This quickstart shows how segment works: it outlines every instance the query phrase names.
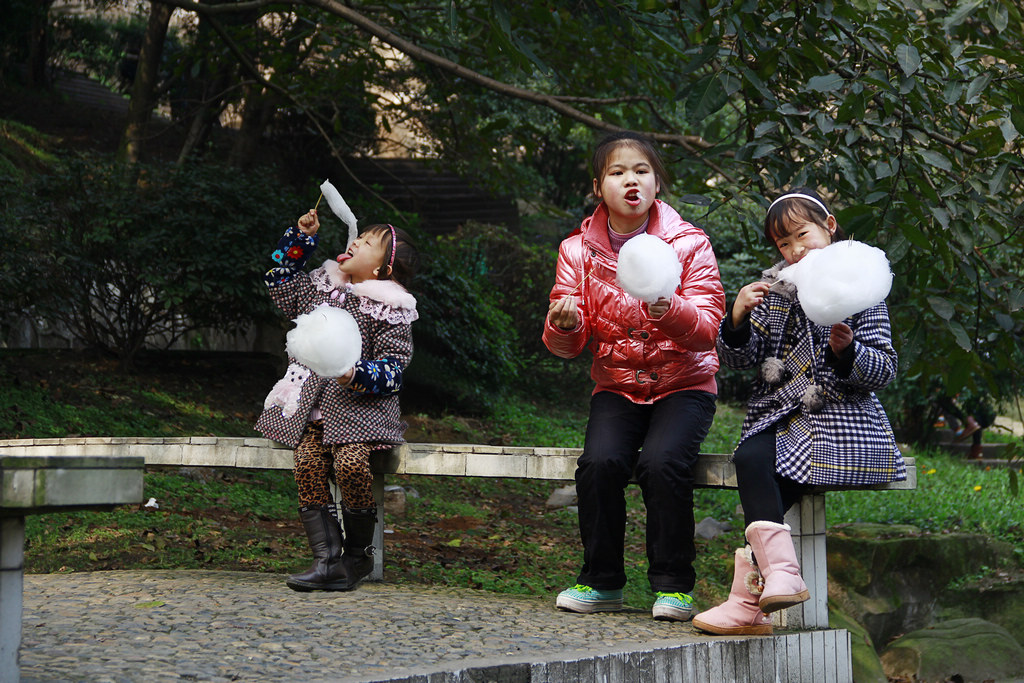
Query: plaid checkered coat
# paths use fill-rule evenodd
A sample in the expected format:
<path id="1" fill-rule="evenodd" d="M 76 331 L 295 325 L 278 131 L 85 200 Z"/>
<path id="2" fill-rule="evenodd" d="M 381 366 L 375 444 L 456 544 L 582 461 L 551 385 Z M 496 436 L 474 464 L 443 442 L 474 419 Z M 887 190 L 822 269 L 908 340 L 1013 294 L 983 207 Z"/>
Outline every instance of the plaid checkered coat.
<path id="1" fill-rule="evenodd" d="M 855 485 L 906 480 L 906 468 L 884 409 L 873 392 L 886 386 L 896 376 L 897 355 L 892 345 L 888 310 L 883 302 L 843 321 L 854 330 L 852 369 L 845 378 L 836 373 L 836 358 L 828 347 L 830 328 L 809 322 L 798 302 L 772 290 L 749 316 L 749 339 L 744 346 L 730 347 L 719 330 L 718 353 L 725 366 L 737 369 L 760 368 L 766 359 L 777 358 L 785 365 L 783 375 L 772 385 L 765 380 L 763 372 L 757 372 L 740 442 L 775 425 L 777 432 L 776 472 L 794 481 L 816 485 Z M 822 388 L 825 402 L 817 411 L 804 405 L 803 396 L 813 381 Z M 728 315 L 721 325 L 729 325 Z"/>

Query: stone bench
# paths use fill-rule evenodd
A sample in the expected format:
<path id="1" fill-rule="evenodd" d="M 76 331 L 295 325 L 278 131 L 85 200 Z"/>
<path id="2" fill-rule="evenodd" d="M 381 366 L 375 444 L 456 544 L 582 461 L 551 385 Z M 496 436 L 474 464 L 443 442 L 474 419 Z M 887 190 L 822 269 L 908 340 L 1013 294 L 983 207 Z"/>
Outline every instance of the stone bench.
<path id="1" fill-rule="evenodd" d="M 26 516 L 62 510 L 95 509 L 110 509 L 118 505 L 142 503 L 145 460 L 141 457 L 111 455 L 110 449 L 95 449 L 92 455 L 47 453 L 49 447 L 20 453 L 13 452 L 21 449 L 0 448 L 0 681 L 17 681 L 19 677 L 18 656 L 21 643 L 25 524 Z"/>
<path id="2" fill-rule="evenodd" d="M 572 482 L 580 449 L 451 444 L 410 443 L 374 454 L 371 464 L 374 475 L 374 491 L 380 515 L 374 542 L 378 549 L 371 579 L 383 579 L 384 528 L 382 499 L 386 474 L 412 475 L 520 478 Z M 0 441 L 0 453 L 48 455 L 110 453 L 143 458 L 148 466 L 187 466 L 270 469 L 291 469 L 293 464 L 292 448 L 265 439 L 216 437 L 146 438 L 110 437 L 104 438 L 33 439 Z M 777 625 L 792 628 L 828 628 L 826 550 L 825 488 L 803 498 L 786 516 L 786 522 L 791 525 L 803 575 L 811 593 L 811 600 L 773 615 Z M 697 488 L 736 489 L 735 472 L 727 454 L 701 454 L 694 480 Z M 916 488 L 916 470 L 913 458 L 907 458 L 908 480 L 903 482 L 854 488 L 868 490 L 907 490 Z"/>

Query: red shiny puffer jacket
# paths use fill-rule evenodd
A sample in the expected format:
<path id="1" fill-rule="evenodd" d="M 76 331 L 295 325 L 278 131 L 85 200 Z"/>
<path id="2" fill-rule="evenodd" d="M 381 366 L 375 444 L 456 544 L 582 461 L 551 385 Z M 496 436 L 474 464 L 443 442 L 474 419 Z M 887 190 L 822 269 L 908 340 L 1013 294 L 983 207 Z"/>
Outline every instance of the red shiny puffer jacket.
<path id="1" fill-rule="evenodd" d="M 714 253 L 705 232 L 682 219 L 675 210 L 658 199 L 651 208 L 647 232 L 671 244 L 683 265 L 681 280 L 667 313 L 658 320 L 649 317 L 646 305 L 623 291 L 616 281 L 617 255 L 612 251 L 607 234 L 607 211 L 604 204 L 560 245 L 555 282 L 549 297 L 553 303 L 566 295 L 590 272 L 594 271 L 575 292 L 581 322 L 575 330 L 561 330 L 546 320 L 542 340 L 553 354 L 567 358 L 576 357 L 588 344 L 594 358 L 590 374 L 596 383 L 595 391 L 613 391 L 637 403 L 652 403 L 668 394 L 688 388 L 718 393 L 714 376 L 720 366 L 715 347 L 720 320 L 725 316 L 725 298 Z"/>

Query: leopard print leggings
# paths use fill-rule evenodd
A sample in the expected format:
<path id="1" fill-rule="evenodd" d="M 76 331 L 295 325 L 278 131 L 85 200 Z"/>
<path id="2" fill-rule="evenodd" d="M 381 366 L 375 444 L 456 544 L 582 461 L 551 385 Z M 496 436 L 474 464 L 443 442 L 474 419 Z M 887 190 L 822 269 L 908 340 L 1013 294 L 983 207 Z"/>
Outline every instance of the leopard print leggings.
<path id="1" fill-rule="evenodd" d="M 343 507 L 349 510 L 368 510 L 376 508 L 372 490 L 372 477 L 369 454 L 378 447 L 368 443 L 335 444 L 327 447 L 323 442 L 323 421 L 313 421 L 308 424 L 299 444 L 294 448 L 294 473 L 300 506 L 325 505 L 334 502 L 329 485 L 331 481 L 336 482 L 340 489 Z"/>

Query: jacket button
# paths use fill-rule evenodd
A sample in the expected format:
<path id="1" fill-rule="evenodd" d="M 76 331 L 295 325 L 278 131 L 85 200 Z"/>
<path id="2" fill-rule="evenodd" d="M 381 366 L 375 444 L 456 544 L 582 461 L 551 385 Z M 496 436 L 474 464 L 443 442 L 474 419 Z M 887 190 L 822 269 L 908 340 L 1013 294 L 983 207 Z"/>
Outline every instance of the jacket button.
<path id="1" fill-rule="evenodd" d="M 648 332 L 644 331 L 640 333 L 641 338 L 644 339 L 648 339 L 650 335 L 649 334 Z"/>

